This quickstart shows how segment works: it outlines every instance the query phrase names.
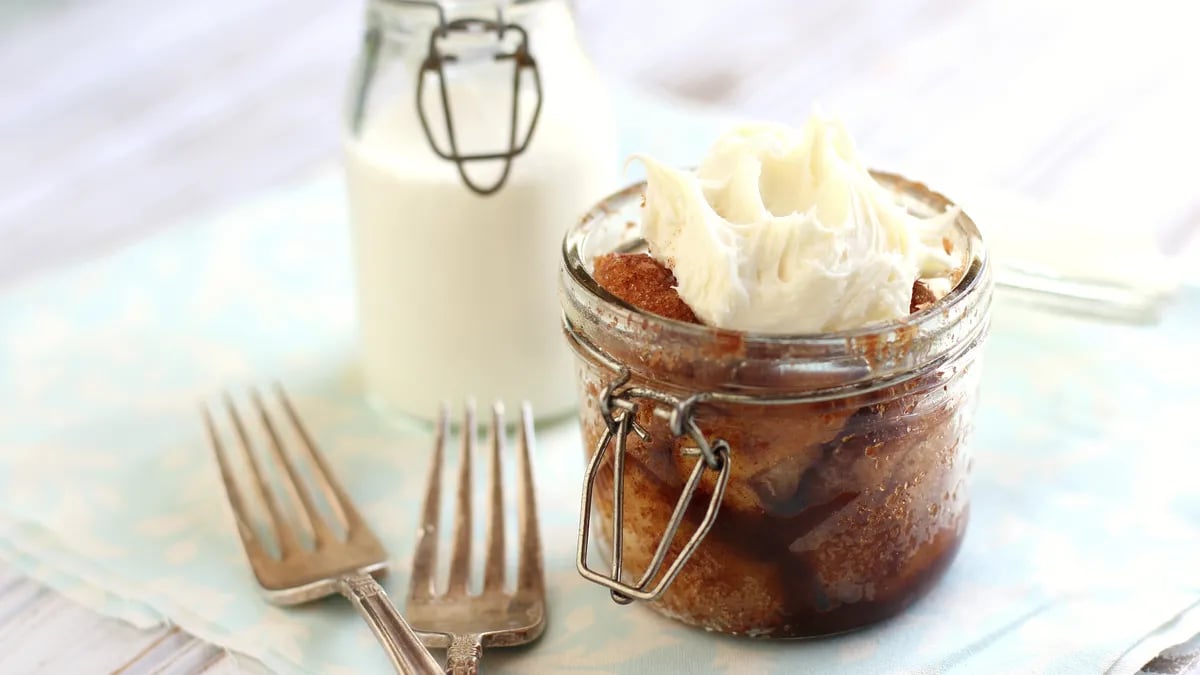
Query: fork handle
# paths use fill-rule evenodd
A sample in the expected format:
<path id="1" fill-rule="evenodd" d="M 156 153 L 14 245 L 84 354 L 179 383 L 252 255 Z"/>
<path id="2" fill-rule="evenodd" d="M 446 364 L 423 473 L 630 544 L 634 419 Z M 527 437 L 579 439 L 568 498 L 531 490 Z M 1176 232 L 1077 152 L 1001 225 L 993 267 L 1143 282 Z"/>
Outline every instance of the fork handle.
<path id="1" fill-rule="evenodd" d="M 397 672 L 407 675 L 440 675 L 443 671 L 406 621 L 396 609 L 381 586 L 368 573 L 341 578 L 339 584 L 339 591 L 349 599 L 368 623 L 383 647 Z"/>
<path id="2" fill-rule="evenodd" d="M 447 650 L 447 662 L 445 670 L 446 675 L 476 675 L 478 671 L 478 666 L 482 651 L 481 634 L 454 634 L 450 645 Z"/>

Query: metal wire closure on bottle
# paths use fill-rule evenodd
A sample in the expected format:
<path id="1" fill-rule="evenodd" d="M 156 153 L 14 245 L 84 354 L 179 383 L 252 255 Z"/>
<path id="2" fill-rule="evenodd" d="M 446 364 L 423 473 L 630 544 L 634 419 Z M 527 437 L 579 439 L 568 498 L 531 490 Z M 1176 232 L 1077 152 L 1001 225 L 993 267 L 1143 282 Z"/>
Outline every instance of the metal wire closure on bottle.
<path id="1" fill-rule="evenodd" d="M 606 426 L 587 468 L 582 498 L 576 568 L 585 579 L 609 588 L 612 599 L 619 604 L 628 604 L 635 600 L 651 601 L 660 597 L 678 575 L 715 522 L 731 470 L 729 446 L 724 440 L 718 439 L 710 443 L 694 421 L 693 412 L 696 405 L 709 397 L 704 393 L 681 399 L 654 389 L 630 385 L 631 372 L 579 335 L 568 322 L 564 322 L 564 331 L 575 347 L 616 372 L 616 378 L 609 383 L 599 397 L 599 407 Z M 641 405 L 652 405 L 652 413 L 666 420 L 673 437 L 689 437 L 696 447 L 683 450 L 685 454 L 697 456 L 697 460 L 650 562 L 636 583 L 623 583 L 623 502 L 624 466 L 629 432 L 635 433 L 644 440 L 648 440 L 648 432 L 635 421 Z M 596 477 L 611 448 L 613 453 L 613 537 L 611 572 L 605 574 L 588 567 L 587 559 Z M 669 550 L 706 470 L 716 472 L 716 479 L 703 519 L 666 571 L 662 569 Z"/>
<path id="2" fill-rule="evenodd" d="M 497 7 L 496 19 L 466 18 L 447 21 L 444 8 L 434 0 L 394 0 L 402 4 L 431 7 L 437 10 L 440 21 L 430 34 L 428 52 L 417 74 L 416 83 L 416 107 L 421 124 L 431 148 L 441 158 L 455 163 L 462 179 L 468 188 L 480 195 L 490 195 L 501 189 L 509 177 L 513 160 L 527 149 L 539 118 L 543 100 L 542 87 L 538 66 L 529 49 L 529 38 L 525 29 L 514 23 L 506 23 L 501 8 Z M 480 33 L 494 32 L 500 45 L 511 32 L 518 36 L 517 46 L 510 52 L 499 50 L 493 56 L 495 61 L 514 61 L 510 127 L 507 150 L 489 153 L 465 154 L 459 147 L 446 83 L 445 64 L 458 62 L 458 56 L 441 50 L 438 42 L 456 33 Z M 434 137 L 423 102 L 425 83 L 429 76 L 436 76 L 438 84 L 449 149 L 440 148 Z M 523 71 L 528 71 L 533 83 L 536 99 L 528 128 L 523 135 L 518 133 L 520 114 L 519 95 Z M 482 186 L 469 177 L 465 167 L 469 162 L 504 160 L 503 168 L 499 177 L 491 185 Z"/>

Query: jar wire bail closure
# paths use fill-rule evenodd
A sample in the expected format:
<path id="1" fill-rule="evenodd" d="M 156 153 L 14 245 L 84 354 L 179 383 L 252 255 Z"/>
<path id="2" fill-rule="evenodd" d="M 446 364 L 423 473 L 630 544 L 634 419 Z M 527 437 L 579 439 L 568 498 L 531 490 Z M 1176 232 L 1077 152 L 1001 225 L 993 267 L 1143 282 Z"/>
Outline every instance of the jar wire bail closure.
<path id="1" fill-rule="evenodd" d="M 600 395 L 600 411 L 606 426 L 586 470 L 582 498 L 577 553 L 577 571 L 586 579 L 609 589 L 612 599 L 619 604 L 630 604 L 633 600 L 652 601 L 661 597 L 680 572 L 715 522 L 731 471 L 730 448 L 724 440 L 708 441 L 693 419 L 694 405 L 710 396 L 702 394 L 681 399 L 651 388 L 628 386 L 631 373 L 580 335 L 569 322 L 564 320 L 564 332 L 574 348 L 609 367 L 617 374 Z M 697 459 L 651 560 L 635 585 L 623 582 L 623 514 L 624 466 L 628 434 L 635 433 L 644 440 L 648 438 L 646 431 L 635 420 L 640 405 L 651 405 L 653 414 L 668 420 L 672 435 L 691 438 L 696 447 L 682 450 Z M 611 571 L 606 575 L 591 568 L 587 561 L 596 478 L 610 448 L 613 448 L 613 535 Z M 650 585 L 661 572 L 671 545 L 706 471 L 716 471 L 716 480 L 704 516 L 689 539 L 655 585 Z"/>
<path id="2" fill-rule="evenodd" d="M 528 148 L 540 115 L 543 99 L 543 87 L 537 63 L 530 52 L 528 33 L 521 25 L 506 22 L 502 7 L 497 4 L 495 20 L 475 17 L 448 20 L 443 6 L 435 0 L 391 0 L 398 4 L 431 8 L 438 12 L 438 25 L 430 33 L 427 53 L 418 71 L 416 79 L 416 106 L 420 123 L 431 148 L 441 159 L 454 162 L 465 185 L 474 192 L 482 196 L 494 194 L 501 189 L 508 179 L 514 159 Z M 513 61 L 513 72 L 509 132 L 506 150 L 488 153 L 464 153 L 459 147 L 446 80 L 445 65 L 458 62 L 458 56 L 441 48 L 439 42 L 455 34 L 482 34 L 494 31 L 499 46 L 511 32 L 519 38 L 511 52 L 499 47 L 492 57 L 496 61 Z M 431 77 L 436 78 L 449 149 L 440 147 L 434 137 L 423 99 L 426 82 Z M 519 96 L 524 71 L 529 73 L 535 94 L 534 108 L 525 134 L 519 134 L 520 109 Z M 489 185 L 481 185 L 468 175 L 466 165 L 470 163 L 503 160 L 503 167 L 498 178 Z"/>

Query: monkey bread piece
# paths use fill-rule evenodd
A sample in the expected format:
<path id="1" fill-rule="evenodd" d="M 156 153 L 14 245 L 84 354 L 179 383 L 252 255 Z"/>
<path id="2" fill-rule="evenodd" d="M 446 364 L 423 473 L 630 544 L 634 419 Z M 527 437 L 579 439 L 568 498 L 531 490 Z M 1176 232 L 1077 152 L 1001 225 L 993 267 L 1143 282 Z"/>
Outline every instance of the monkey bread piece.
<path id="1" fill-rule="evenodd" d="M 676 289 L 676 280 L 671 271 L 647 254 L 627 254 L 611 253 L 595 258 L 593 277 L 604 289 L 633 306 L 653 314 L 689 323 L 700 323 L 691 309 L 680 297 Z"/>

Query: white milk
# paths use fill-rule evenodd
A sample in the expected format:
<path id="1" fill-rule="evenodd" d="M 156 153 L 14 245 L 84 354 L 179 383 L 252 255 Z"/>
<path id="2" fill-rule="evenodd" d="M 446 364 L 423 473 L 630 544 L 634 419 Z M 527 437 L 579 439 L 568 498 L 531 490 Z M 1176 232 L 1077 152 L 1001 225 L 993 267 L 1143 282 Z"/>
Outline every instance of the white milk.
<path id="1" fill-rule="evenodd" d="M 548 2 L 529 41 L 542 73 L 544 96 L 542 113 L 528 150 L 515 159 L 508 182 L 492 196 L 479 196 L 465 187 L 453 163 L 434 155 L 414 111 L 413 95 L 402 90 L 367 117 L 357 138 L 347 136 L 345 158 L 355 257 L 364 378 L 371 396 L 386 409 L 431 418 L 442 400 L 457 404 L 470 395 L 483 403 L 501 399 L 512 410 L 526 399 L 539 417 L 562 414 L 575 406 L 571 359 L 561 333 L 556 284 L 562 236 L 587 208 L 614 189 L 619 168 L 612 110 L 578 45 L 565 6 Z M 461 151 L 474 152 L 501 148 L 506 139 L 512 92 L 511 78 L 473 75 L 455 80 L 450 95 Z M 468 165 L 468 172 L 481 183 L 489 183 L 494 170 Z M 425 92 L 433 126 L 441 128 L 441 107 Z M 526 91 L 521 102 L 530 110 L 534 98 Z"/>

